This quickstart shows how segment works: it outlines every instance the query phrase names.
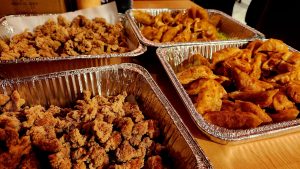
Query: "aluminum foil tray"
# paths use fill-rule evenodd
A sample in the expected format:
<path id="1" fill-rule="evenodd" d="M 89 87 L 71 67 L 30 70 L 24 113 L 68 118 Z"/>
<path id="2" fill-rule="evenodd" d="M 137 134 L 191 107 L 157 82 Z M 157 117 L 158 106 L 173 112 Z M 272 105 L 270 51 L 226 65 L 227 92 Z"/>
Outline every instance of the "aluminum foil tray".
<path id="1" fill-rule="evenodd" d="M 220 11 L 216 10 L 208 9 L 208 12 L 210 16 L 214 16 L 216 15 L 221 17 L 219 30 L 228 36 L 230 38 L 227 40 L 238 39 L 247 39 L 249 40 L 255 38 L 264 38 L 264 34 L 234 19 L 230 16 Z M 164 8 L 160 9 L 131 9 L 127 11 L 126 10 L 126 14 L 129 18 L 130 22 L 136 33 L 138 37 L 142 43 L 149 46 L 160 47 L 164 47 L 178 45 L 192 45 L 198 43 L 207 43 L 205 42 L 172 42 L 164 43 L 154 42 L 147 39 L 143 36 L 140 30 L 141 24 L 137 23 L 133 15 L 134 10 L 135 11 L 141 11 L 146 12 L 152 15 L 153 16 L 155 16 L 163 12 L 171 12 L 186 11 L 186 9 L 169 9 Z M 225 40 L 217 40 L 217 42 L 221 42 Z"/>
<path id="2" fill-rule="evenodd" d="M 203 118 L 197 111 L 193 104 L 191 99 L 177 78 L 176 74 L 180 68 L 179 65 L 191 55 L 199 53 L 206 57 L 211 59 L 213 53 L 224 48 L 231 47 L 241 47 L 249 43 L 252 40 L 243 40 L 239 41 L 228 41 L 220 43 L 210 43 L 204 44 L 179 46 L 164 48 L 157 48 L 157 54 L 162 64 L 183 102 L 193 120 L 196 124 L 198 128 L 202 131 L 212 140 L 219 143 L 224 144 L 238 144 L 246 142 L 268 138 L 290 133 L 300 130 L 300 119 L 265 125 L 256 128 L 241 130 L 236 130 L 228 129 L 211 124 L 206 122 Z M 295 51 L 295 49 L 290 48 L 290 50 Z"/>
<path id="3" fill-rule="evenodd" d="M 127 17 L 123 14 L 119 14 L 119 19 L 122 23 L 128 35 L 128 39 L 127 40 L 129 45 L 130 51 L 125 53 L 99 54 L 101 55 L 81 55 L 77 56 L 57 57 L 46 57 L 34 58 L 30 59 L 28 58 L 20 59 L 5 61 L 0 60 L 0 79 L 27 76 L 41 74 L 66 70 L 76 69 L 95 66 L 99 66 L 111 64 L 117 64 L 125 62 L 130 62 L 133 58 L 142 54 L 147 50 L 147 47 L 141 44 L 138 39 Z M 14 29 L 6 22 L 6 17 L 19 17 L 19 15 L 11 15 L 0 19 L 0 38 L 9 38 L 14 33 Z M 47 21 L 46 17 L 44 17 L 45 21 Z M 46 14 L 42 16 L 47 16 L 49 16 Z"/>
<path id="4" fill-rule="evenodd" d="M 40 104 L 44 106 L 54 105 L 61 106 L 69 106 L 72 102 L 76 100 L 78 94 L 85 90 L 90 90 L 93 95 L 101 95 L 105 96 L 118 94 L 125 91 L 130 95 L 134 96 L 145 116 L 151 118 L 158 120 L 164 136 L 163 144 L 167 146 L 170 155 L 176 167 L 190 169 L 199 168 L 204 169 L 209 168 L 213 168 L 203 151 L 197 144 L 175 110 L 146 70 L 140 66 L 135 64 L 125 63 L 126 64 L 113 65 L 66 71 L 43 75 L 30 77 L 4 80 L 0 82 L 0 93 L 10 94 L 14 90 L 18 90 L 21 96 L 27 101 L 26 105 L 33 105 Z"/>

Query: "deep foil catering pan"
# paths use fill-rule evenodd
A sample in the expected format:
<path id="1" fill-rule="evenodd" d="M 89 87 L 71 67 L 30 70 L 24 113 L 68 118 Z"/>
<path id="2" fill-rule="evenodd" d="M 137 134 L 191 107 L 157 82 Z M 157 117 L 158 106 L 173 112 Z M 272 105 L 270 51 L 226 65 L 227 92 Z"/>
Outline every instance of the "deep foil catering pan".
<path id="1" fill-rule="evenodd" d="M 198 112 L 193 104 L 191 99 L 179 81 L 176 75 L 179 69 L 179 65 L 191 55 L 199 53 L 206 57 L 211 59 L 213 53 L 224 48 L 231 47 L 240 47 L 244 46 L 252 40 L 242 40 L 240 41 L 228 41 L 220 43 L 213 43 L 213 42 L 205 44 L 191 45 L 179 46 L 164 48 L 157 48 L 157 54 L 159 59 L 176 89 L 189 113 L 199 129 L 205 133 L 210 139 L 216 142 L 223 144 L 238 144 L 277 136 L 294 132 L 300 130 L 300 119 L 265 125 L 250 129 L 240 130 L 236 130 L 228 129 L 211 124 L 206 122 L 202 116 Z M 291 51 L 296 51 L 294 48 L 290 48 Z"/>
<path id="2" fill-rule="evenodd" d="M 142 67 L 138 65 L 129 63 L 122 64 L 65 71 L 43 75 L 12 79 L 8 79 L 1 81 L 0 93 L 10 94 L 14 90 L 18 90 L 21 96 L 27 101 L 26 105 L 33 105 L 40 104 L 44 106 L 54 105 L 61 106 L 68 106 L 76 99 L 78 94 L 85 90 L 90 90 L 94 96 L 98 94 L 104 96 L 121 94 L 124 90 L 130 95 L 134 96 L 145 116 L 151 118 L 158 120 L 164 136 L 164 143 L 169 150 L 169 154 L 172 158 L 175 166 L 179 168 L 191 168 L 189 169 L 199 168 L 203 169 L 208 168 L 213 168 L 203 151 L 197 144 L 175 110 L 146 70 Z"/>
<path id="3" fill-rule="evenodd" d="M 116 64 L 127 62 L 132 62 L 133 58 L 142 54 L 147 50 L 147 47 L 141 44 L 138 39 L 127 17 L 123 14 L 118 14 L 118 19 L 123 25 L 127 34 L 127 41 L 129 45 L 130 51 L 125 53 L 99 54 L 101 55 L 81 55 L 77 56 L 57 57 L 53 57 L 27 58 L 22 59 L 10 60 L 6 61 L 0 60 L 0 79 L 27 76 L 67 70 L 98 66 Z M 27 17 L 20 15 L 10 15 L 12 16 L 7 16 L 0 19 L 0 38 L 10 38 L 14 33 L 14 27 L 10 25 L 5 20 L 10 17 Z M 46 22 L 50 18 L 55 18 L 59 14 L 45 14 L 43 15 L 35 15 L 37 16 L 41 16 L 37 19 L 42 19 L 38 22 Z M 26 25 L 23 27 L 26 28 Z"/>
<path id="4" fill-rule="evenodd" d="M 221 17 L 219 31 L 225 34 L 229 39 L 227 40 L 238 39 L 247 39 L 249 40 L 255 38 L 264 38 L 264 34 L 234 19 L 230 16 L 218 10 L 208 9 L 208 12 L 210 16 L 216 16 L 216 15 Z M 133 15 L 134 10 L 135 11 L 141 11 L 146 12 L 152 15 L 153 16 L 155 16 L 163 12 L 171 12 L 186 11 L 186 9 L 171 9 L 164 8 L 160 9 L 131 9 L 126 11 L 126 15 L 127 15 L 133 28 L 141 42 L 146 45 L 150 46 L 159 47 L 164 47 L 178 45 L 189 45 L 198 44 L 201 42 L 170 42 L 164 43 L 154 42 L 147 39 L 143 36 L 140 30 L 141 24 L 137 23 Z M 225 41 L 223 40 L 215 40 L 219 42 Z M 203 42 L 201 43 L 205 43 L 207 42 Z"/>

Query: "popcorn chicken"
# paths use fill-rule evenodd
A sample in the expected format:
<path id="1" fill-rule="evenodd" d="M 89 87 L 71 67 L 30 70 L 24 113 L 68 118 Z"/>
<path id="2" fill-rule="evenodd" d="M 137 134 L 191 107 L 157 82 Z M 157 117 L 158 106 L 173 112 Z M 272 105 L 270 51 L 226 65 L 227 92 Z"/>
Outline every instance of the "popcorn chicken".
<path id="1" fill-rule="evenodd" d="M 30 131 L 30 135 L 33 145 L 36 146 L 43 151 L 52 152 L 59 152 L 62 146 L 58 139 L 57 139 L 55 131 L 53 127 L 33 126 Z"/>

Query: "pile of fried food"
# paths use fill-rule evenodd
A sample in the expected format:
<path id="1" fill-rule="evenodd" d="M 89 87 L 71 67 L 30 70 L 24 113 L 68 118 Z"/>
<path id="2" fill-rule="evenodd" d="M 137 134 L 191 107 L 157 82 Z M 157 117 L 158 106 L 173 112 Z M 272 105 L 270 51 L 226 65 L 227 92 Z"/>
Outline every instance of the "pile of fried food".
<path id="1" fill-rule="evenodd" d="M 50 19 L 42 25 L 36 27 L 33 32 L 29 32 L 26 30 L 22 33 L 15 35 L 9 40 L 0 40 L 0 60 L 13 60 L 23 58 L 52 57 L 58 57 L 84 55 L 91 55 L 107 53 L 123 53 L 129 51 L 129 48 L 126 39 L 125 31 L 122 23 L 110 24 L 105 21 L 105 19 L 97 17 L 91 20 L 81 15 L 79 15 L 70 22 L 62 16 L 57 16 L 57 22 Z"/>
<path id="2" fill-rule="evenodd" d="M 252 41 L 243 49 L 232 47 L 226 48 L 213 53 L 211 61 L 198 54 L 192 56 L 183 62 L 177 75 L 178 79 L 184 86 L 187 92 L 191 97 L 197 110 L 207 121 L 216 125 L 230 129 L 242 129 L 251 128 L 270 123 L 296 119 L 299 113 L 300 93 L 300 52 L 290 52 L 288 46 L 281 41 L 276 39 L 270 39 L 265 41 L 257 40 Z"/>
<path id="3" fill-rule="evenodd" d="M 18 92 L 14 91 L 10 97 L 6 95 L 0 94 L 0 103 L 1 107 L 0 122 L 0 168 L 6 168 L 10 169 L 19 168 L 43 168 L 82 169 L 86 168 L 133 169 L 142 168 L 151 169 L 164 168 L 162 155 L 166 155 L 166 147 L 159 143 L 162 137 L 159 130 L 158 121 L 151 119 L 146 119 L 136 103 L 125 102 L 126 93 L 107 97 L 99 96 L 91 97 L 91 92 L 87 91 L 83 92 L 81 100 L 77 100 L 74 108 L 62 108 L 55 106 L 51 106 L 47 109 L 39 105 L 28 107 L 24 107 L 25 100 L 21 98 Z"/>
<path id="4" fill-rule="evenodd" d="M 172 12 L 160 12 L 157 16 L 153 16 L 148 13 L 138 10 L 133 13 L 135 19 L 138 23 L 142 25 L 140 29 L 144 37 L 151 41 L 158 42 L 183 42 L 202 41 L 206 41 L 220 39 L 222 36 L 218 32 L 217 27 L 220 21 L 220 16 L 215 15 L 210 17 L 207 11 L 201 7 L 192 7 L 186 11 Z"/>

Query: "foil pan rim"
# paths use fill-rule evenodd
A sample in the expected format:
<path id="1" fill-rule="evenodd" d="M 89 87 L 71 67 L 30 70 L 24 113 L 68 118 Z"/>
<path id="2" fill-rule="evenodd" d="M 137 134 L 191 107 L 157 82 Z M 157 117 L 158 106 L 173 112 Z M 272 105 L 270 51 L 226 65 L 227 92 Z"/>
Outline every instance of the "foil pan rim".
<path id="1" fill-rule="evenodd" d="M 134 29 L 131 24 L 129 24 L 130 26 L 133 30 L 134 35 L 138 42 L 138 47 L 131 51 L 123 53 L 110 53 L 112 54 L 107 53 L 95 55 L 80 55 L 76 56 L 56 57 L 46 57 L 30 58 L 26 58 L 11 60 L 0 60 L 0 65 L 3 64 L 13 64 L 22 63 L 37 62 L 41 62 L 60 61 L 66 60 L 85 59 L 94 59 L 107 58 L 126 57 L 135 57 L 140 55 L 146 52 L 148 47 L 140 43 L 140 41 L 135 32 Z M 28 15 L 10 15 L 0 18 L 0 25 L 4 25 L 4 27 L 7 23 L 5 21 L 7 17 L 11 17 L 28 16 L 45 16 L 58 15 L 56 14 L 32 14 Z M 118 15 L 122 20 L 126 20 L 126 19 L 130 22 L 129 18 L 124 14 L 120 13 Z"/>
<path id="2" fill-rule="evenodd" d="M 171 66 L 165 58 L 166 52 L 172 48 L 181 47 L 205 46 L 207 44 L 199 44 L 197 45 L 192 45 L 190 46 L 186 45 L 170 47 L 165 47 L 157 48 L 156 53 L 159 59 L 167 73 L 172 83 L 183 102 L 186 108 L 190 114 L 197 127 L 214 141 L 221 144 L 239 144 L 247 142 L 254 140 L 258 140 L 264 137 L 271 137 L 276 134 L 278 135 L 283 134 L 287 131 L 293 131 L 300 130 L 300 119 L 298 119 L 282 122 L 269 124 L 255 128 L 242 130 L 238 130 L 228 129 L 211 124 L 206 122 L 200 114 L 197 111 L 194 106 L 189 105 L 193 105 L 192 101 L 183 87 L 180 83 L 176 75 Z M 226 43 L 232 44 L 236 43 L 240 43 L 251 42 L 248 40 L 243 40 L 239 41 L 226 41 Z M 289 49 L 293 51 L 298 51 L 292 48 L 291 48 Z M 208 45 L 214 45 L 215 43 L 211 43 Z M 223 43 L 216 43 L 222 45 Z"/>
<path id="3" fill-rule="evenodd" d="M 137 36 L 142 43 L 148 46 L 159 47 L 167 47 L 181 45 L 187 45 L 204 44 L 214 42 L 219 43 L 224 42 L 229 40 L 219 40 L 209 41 L 199 42 L 201 41 L 195 42 L 168 42 L 162 43 L 154 42 L 149 40 L 143 36 L 140 30 L 135 22 L 135 20 L 132 14 L 132 11 L 140 10 L 145 11 L 157 10 L 170 11 L 184 11 L 187 9 L 179 8 L 175 9 L 165 8 L 138 8 L 134 9 L 130 9 L 125 12 L 129 20 L 129 21 L 133 28 Z M 252 37 L 243 40 L 247 40 L 256 39 L 254 38 L 260 39 L 265 37 L 265 35 L 257 30 L 254 29 L 247 25 L 243 24 L 240 22 L 221 11 L 212 9 L 208 9 L 207 8 L 208 12 L 213 12 L 218 13 L 233 21 L 237 23 L 244 28 L 245 28 L 252 31 L 252 32 L 256 35 Z"/>
<path id="4" fill-rule="evenodd" d="M 19 83 L 23 81 L 33 81 L 47 79 L 56 78 L 60 77 L 86 73 L 93 72 L 108 70 L 123 69 L 131 70 L 136 72 L 143 76 L 147 81 L 150 86 L 153 90 L 155 94 L 166 109 L 169 115 L 172 119 L 174 123 L 186 142 L 190 147 L 197 161 L 198 168 L 203 168 L 212 169 L 213 166 L 201 147 L 197 143 L 193 137 L 190 131 L 169 101 L 158 86 L 157 84 L 151 76 L 149 72 L 143 67 L 137 64 L 131 63 L 121 63 L 123 64 L 109 65 L 97 67 L 94 67 L 79 69 L 62 71 L 58 72 L 44 74 L 33 76 L 26 77 L 6 79 L 0 81 L 0 86 L 10 85 L 12 83 Z"/>

